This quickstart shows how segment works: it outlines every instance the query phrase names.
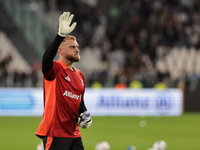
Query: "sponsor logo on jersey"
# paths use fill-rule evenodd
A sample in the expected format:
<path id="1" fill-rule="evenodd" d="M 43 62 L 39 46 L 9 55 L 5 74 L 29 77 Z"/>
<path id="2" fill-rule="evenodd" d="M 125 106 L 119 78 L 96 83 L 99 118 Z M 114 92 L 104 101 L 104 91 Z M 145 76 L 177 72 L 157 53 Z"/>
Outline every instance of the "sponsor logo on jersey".
<path id="1" fill-rule="evenodd" d="M 76 99 L 81 101 L 82 95 L 83 94 L 78 95 L 74 94 L 73 93 L 69 91 L 65 91 L 63 95 L 64 96 L 65 96 Z"/>

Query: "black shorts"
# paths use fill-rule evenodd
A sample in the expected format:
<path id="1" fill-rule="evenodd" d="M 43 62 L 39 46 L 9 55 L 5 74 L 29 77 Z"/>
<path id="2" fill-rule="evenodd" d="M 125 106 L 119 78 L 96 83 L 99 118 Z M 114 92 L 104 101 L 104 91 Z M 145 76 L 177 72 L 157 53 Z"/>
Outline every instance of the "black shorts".
<path id="1" fill-rule="evenodd" d="M 43 140 L 44 150 L 84 150 L 83 143 L 82 144 L 82 139 L 81 137 L 77 138 L 72 138 L 56 137 L 43 137 Z"/>

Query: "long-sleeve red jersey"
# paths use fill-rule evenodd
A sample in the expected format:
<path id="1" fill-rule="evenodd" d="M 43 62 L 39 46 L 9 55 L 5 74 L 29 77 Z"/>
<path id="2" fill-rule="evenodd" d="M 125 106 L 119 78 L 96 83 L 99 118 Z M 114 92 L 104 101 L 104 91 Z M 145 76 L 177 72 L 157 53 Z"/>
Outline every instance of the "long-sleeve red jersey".
<path id="1" fill-rule="evenodd" d="M 73 71 L 68 68 L 64 63 L 59 60 L 54 62 L 53 67 L 49 73 L 44 75 L 44 112 L 42 120 L 36 133 L 36 135 L 41 136 L 62 137 L 66 137 L 73 138 L 81 136 L 79 131 L 77 122 L 79 113 L 79 108 L 80 104 L 83 100 L 85 88 L 84 87 L 84 76 L 79 70 L 74 67 Z"/>
<path id="2" fill-rule="evenodd" d="M 44 111 L 42 119 L 40 124 L 35 134 L 40 137 L 44 136 L 57 137 L 62 137 L 75 138 L 81 136 L 80 132 L 78 128 L 78 115 L 84 111 L 87 110 L 84 103 L 85 82 L 84 75 L 76 68 L 74 66 L 72 71 L 60 60 L 56 61 L 52 61 L 57 52 L 58 47 L 64 38 L 57 35 L 54 40 L 50 44 L 43 55 L 42 66 L 43 77 L 44 101 Z"/>

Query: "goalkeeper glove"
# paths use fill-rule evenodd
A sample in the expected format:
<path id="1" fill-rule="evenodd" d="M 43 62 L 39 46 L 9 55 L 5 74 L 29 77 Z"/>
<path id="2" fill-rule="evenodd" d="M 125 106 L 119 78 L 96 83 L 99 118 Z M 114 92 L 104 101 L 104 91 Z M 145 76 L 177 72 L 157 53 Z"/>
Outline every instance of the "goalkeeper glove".
<path id="1" fill-rule="evenodd" d="M 87 111 L 85 111 L 79 115 L 80 120 L 79 123 L 79 127 L 83 128 L 84 129 L 90 128 L 89 127 L 92 123 L 92 118 L 91 120 L 90 113 Z"/>
<path id="2" fill-rule="evenodd" d="M 76 26 L 77 23 L 75 22 L 70 26 L 72 20 L 74 16 L 72 13 L 70 16 L 70 12 L 65 12 L 61 15 L 60 16 L 59 21 L 59 25 L 58 34 L 59 36 L 64 37 L 68 34 L 72 32 Z"/>

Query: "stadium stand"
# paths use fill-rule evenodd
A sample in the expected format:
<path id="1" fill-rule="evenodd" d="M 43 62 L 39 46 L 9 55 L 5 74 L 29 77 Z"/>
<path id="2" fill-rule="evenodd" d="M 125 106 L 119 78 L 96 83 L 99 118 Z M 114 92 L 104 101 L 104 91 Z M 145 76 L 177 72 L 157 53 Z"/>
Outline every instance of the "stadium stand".
<path id="1" fill-rule="evenodd" d="M 4 87 L 19 87 L 32 86 L 31 81 L 32 80 L 31 78 L 33 74 L 32 71 L 34 71 L 36 67 L 32 68 L 27 61 L 21 54 L 6 35 L 4 32 L 0 32 L 0 41 L 4 44 L 0 44 L 0 73 L 0 85 Z M 38 72 L 38 78 L 39 76 L 40 69 Z M 36 63 L 35 61 L 34 65 Z"/>
<path id="2" fill-rule="evenodd" d="M 41 68 L 39 71 L 35 66 L 35 64 L 40 61 L 32 47 L 30 46 L 22 34 L 17 26 L 13 23 L 12 19 L 6 12 L 3 6 L 1 4 L 0 6 L 0 59 L 0 87 L 23 87 L 42 86 L 41 82 L 38 81 L 41 79 Z M 36 84 L 34 83 L 37 78 Z M 33 73 L 36 72 L 35 74 Z"/>
<path id="3" fill-rule="evenodd" d="M 116 0 L 114 3 L 106 0 L 99 1 L 95 0 L 54 0 L 41 1 L 35 0 L 24 0 L 20 3 L 27 10 L 22 12 L 27 14 L 31 7 L 31 12 L 36 14 L 35 20 L 40 20 L 38 32 L 42 32 L 40 36 L 44 35 L 43 39 L 39 41 L 33 41 L 40 45 L 35 51 L 42 53 L 45 49 L 45 45 L 54 37 L 53 34 L 57 32 L 58 20 L 59 15 L 64 11 L 69 11 L 75 15 L 74 21 L 79 22 L 74 34 L 77 38 L 81 48 L 81 62 L 75 65 L 86 75 L 86 85 L 90 87 L 95 81 L 99 82 L 103 87 L 113 87 L 118 83 L 125 83 L 127 86 L 134 80 L 140 81 L 144 87 L 153 87 L 158 83 L 163 83 L 168 87 L 177 87 L 180 83 L 184 83 L 186 89 L 192 90 L 196 90 L 200 88 L 200 62 L 199 58 L 200 38 L 200 17 L 199 13 L 200 7 L 200 1 L 194 0 L 190 1 L 180 0 L 175 1 L 171 0 L 166 1 L 152 0 L 153 1 L 143 0 Z M 44 31 L 39 28 L 51 30 L 51 34 L 44 33 Z M 4 2 L 5 9 L 8 2 Z"/>

